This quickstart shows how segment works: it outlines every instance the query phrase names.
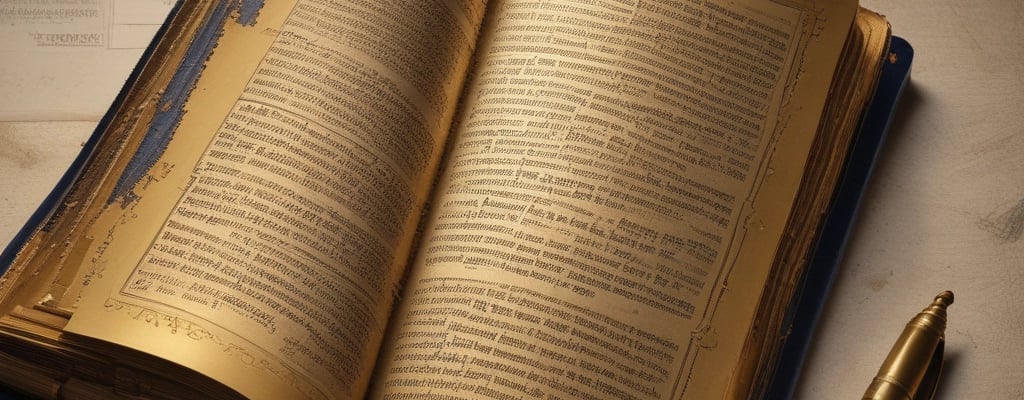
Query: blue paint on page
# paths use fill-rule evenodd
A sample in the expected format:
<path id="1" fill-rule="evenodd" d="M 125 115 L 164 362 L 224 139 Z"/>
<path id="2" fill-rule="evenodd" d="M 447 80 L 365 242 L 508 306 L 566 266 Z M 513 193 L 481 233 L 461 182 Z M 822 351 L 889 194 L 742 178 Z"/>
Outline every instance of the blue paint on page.
<path id="1" fill-rule="evenodd" d="M 119 178 L 114 190 L 107 202 L 108 206 L 123 197 L 122 208 L 126 206 L 139 197 L 131 190 L 145 175 L 150 168 L 163 153 L 171 139 L 173 133 L 184 113 L 183 106 L 197 81 L 206 61 L 216 44 L 223 26 L 215 21 L 223 21 L 238 2 L 223 2 L 215 8 L 207 21 L 191 43 L 181 64 L 159 100 L 158 111 L 151 122 L 150 127 L 133 157 Z M 245 3 L 255 3 L 253 0 Z"/>
<path id="2" fill-rule="evenodd" d="M 251 26 L 255 25 L 257 15 L 264 4 L 264 0 L 242 0 L 242 3 L 240 7 L 240 13 L 237 22 L 245 26 Z"/>

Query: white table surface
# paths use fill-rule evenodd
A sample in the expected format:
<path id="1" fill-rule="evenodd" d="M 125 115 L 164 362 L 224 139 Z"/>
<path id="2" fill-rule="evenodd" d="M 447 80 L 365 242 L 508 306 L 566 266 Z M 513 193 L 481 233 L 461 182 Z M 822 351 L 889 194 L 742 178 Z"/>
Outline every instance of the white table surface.
<path id="1" fill-rule="evenodd" d="M 945 372 L 939 388 L 939 399 L 1024 399 L 1024 3 L 1018 0 L 934 1 L 898 1 L 862 0 L 864 5 L 889 16 L 894 32 L 908 40 L 916 49 L 912 80 L 891 130 L 849 244 L 846 257 L 827 305 L 798 389 L 798 399 L 859 398 L 905 323 L 942 290 L 954 290 L 957 302 L 949 308 Z M 91 131 L 99 115 L 63 113 L 81 116 L 82 121 L 47 121 L 45 114 L 28 121 L 0 121 L 0 247 L 6 244 L 52 186 Z M 97 97 L 112 98 L 116 88 Z M 47 79 L 75 79 L 53 75 Z"/>

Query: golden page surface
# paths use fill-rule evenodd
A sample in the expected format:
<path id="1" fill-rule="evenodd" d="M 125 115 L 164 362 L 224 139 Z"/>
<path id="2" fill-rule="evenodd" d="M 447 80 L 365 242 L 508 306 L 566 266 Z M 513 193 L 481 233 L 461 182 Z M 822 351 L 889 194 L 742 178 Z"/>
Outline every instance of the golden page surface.
<path id="1" fill-rule="evenodd" d="M 89 251 L 90 264 L 81 276 L 89 282 L 67 330 L 135 348 L 197 370 L 252 398 L 271 398 L 359 396 L 369 381 L 369 376 L 418 222 L 444 143 L 483 12 L 480 4 L 454 1 L 413 2 L 406 7 L 382 8 L 374 3 L 341 3 L 323 0 L 266 2 L 250 26 L 229 20 L 184 108 L 184 114 L 165 153 L 133 191 L 138 196 L 123 207 L 112 207 L 93 224 L 88 234 L 101 239 Z"/>
<path id="2" fill-rule="evenodd" d="M 478 65 L 434 201 L 434 209 L 378 369 L 377 398 L 432 392 L 463 398 L 632 398 L 643 399 L 735 397 L 748 390 L 734 375 L 797 191 L 837 60 L 856 7 L 786 2 L 746 2 L 726 7 L 707 2 L 670 6 L 664 2 L 605 2 L 596 8 L 575 0 L 538 2 L 510 0 L 492 3 L 477 61 Z"/>

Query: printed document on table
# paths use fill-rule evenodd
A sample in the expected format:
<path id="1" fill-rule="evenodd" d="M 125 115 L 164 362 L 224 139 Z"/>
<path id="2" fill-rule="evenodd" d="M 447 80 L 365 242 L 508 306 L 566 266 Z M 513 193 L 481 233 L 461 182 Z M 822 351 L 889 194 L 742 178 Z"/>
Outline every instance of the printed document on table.
<path id="1" fill-rule="evenodd" d="M 0 0 L 0 57 L 0 94 L 0 121 L 93 120 L 98 120 L 107 109 L 138 59 L 173 6 L 175 0 Z"/>

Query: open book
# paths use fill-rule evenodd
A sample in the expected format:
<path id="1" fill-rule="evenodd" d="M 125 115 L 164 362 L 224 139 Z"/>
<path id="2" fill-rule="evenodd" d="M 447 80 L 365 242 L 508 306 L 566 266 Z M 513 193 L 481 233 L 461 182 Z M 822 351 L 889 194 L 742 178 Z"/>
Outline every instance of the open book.
<path id="1" fill-rule="evenodd" d="M 0 289 L 0 381 L 36 396 L 74 398 L 154 398 L 605 399 L 753 398 L 763 392 L 781 348 L 783 325 L 865 104 L 873 93 L 890 34 L 885 20 L 850 1 L 570 0 L 423 1 L 246 0 L 182 2 L 88 148 L 88 158 L 55 207 L 10 251 Z"/>

